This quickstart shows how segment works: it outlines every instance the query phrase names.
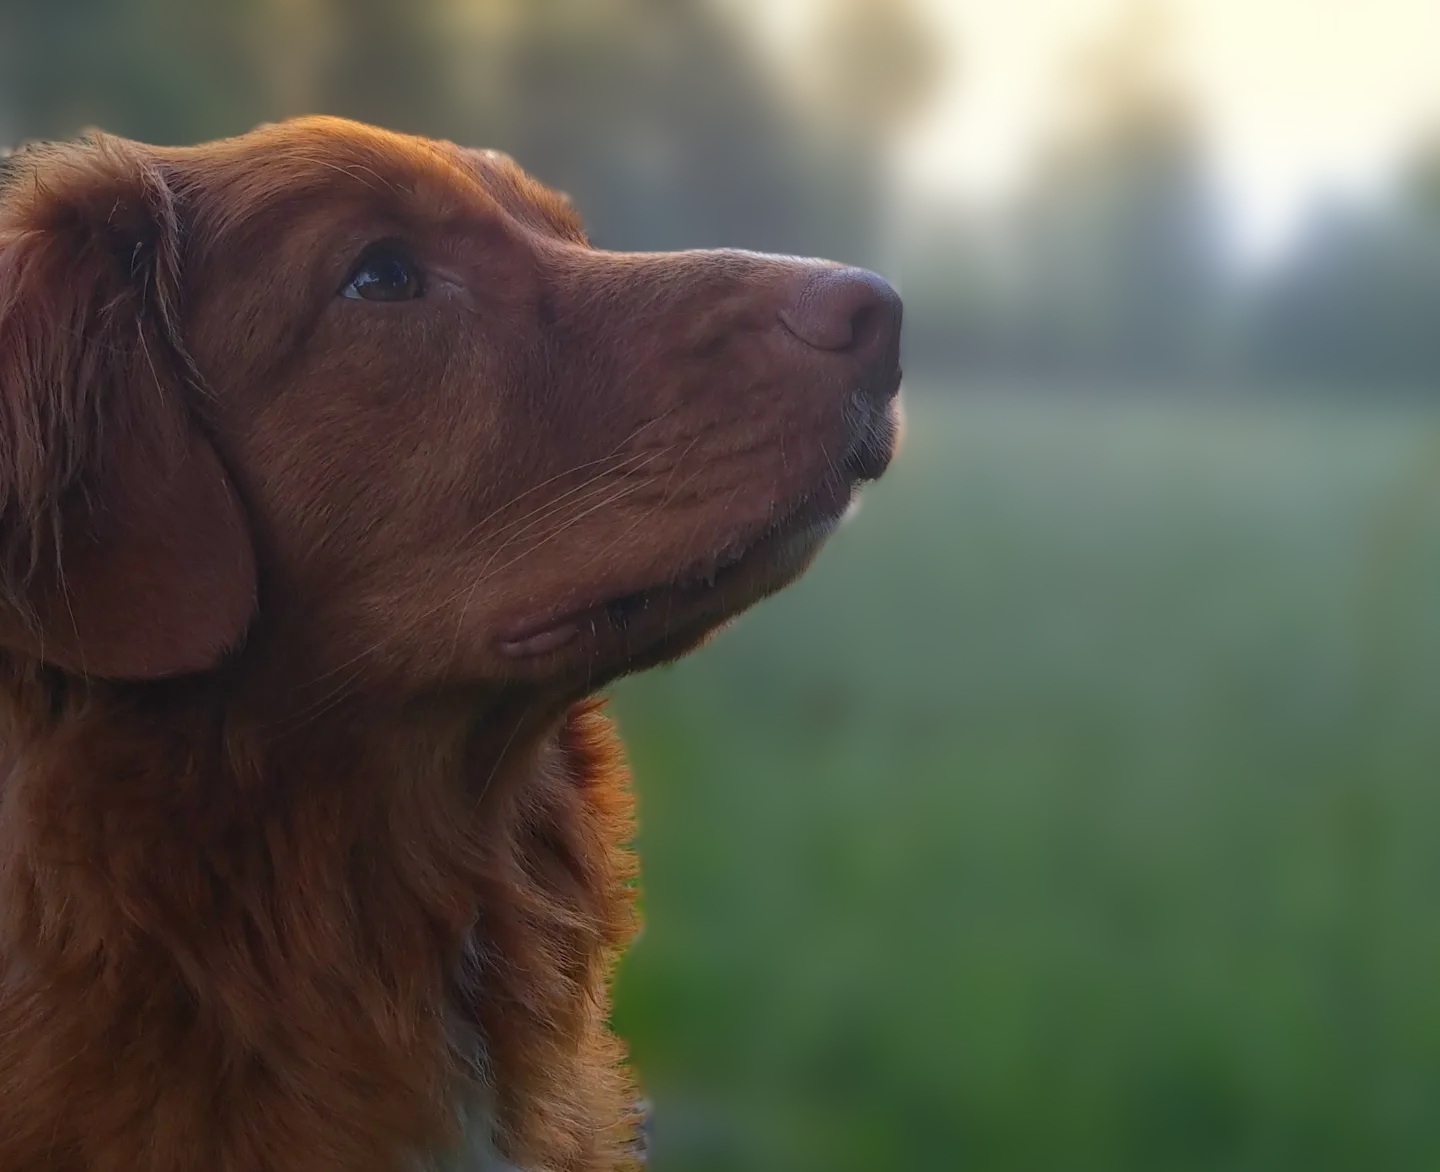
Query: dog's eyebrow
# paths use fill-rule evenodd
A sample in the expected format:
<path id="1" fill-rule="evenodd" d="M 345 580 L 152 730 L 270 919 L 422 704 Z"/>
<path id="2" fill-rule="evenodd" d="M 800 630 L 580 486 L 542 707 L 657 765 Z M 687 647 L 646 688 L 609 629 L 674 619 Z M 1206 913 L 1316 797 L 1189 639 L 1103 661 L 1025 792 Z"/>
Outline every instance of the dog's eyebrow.
<path id="1" fill-rule="evenodd" d="M 568 195 L 553 189 L 531 177 L 504 151 L 479 148 L 457 148 L 454 161 L 472 182 L 478 184 L 488 197 L 497 201 L 512 215 L 573 242 L 586 242 L 584 223 Z"/>

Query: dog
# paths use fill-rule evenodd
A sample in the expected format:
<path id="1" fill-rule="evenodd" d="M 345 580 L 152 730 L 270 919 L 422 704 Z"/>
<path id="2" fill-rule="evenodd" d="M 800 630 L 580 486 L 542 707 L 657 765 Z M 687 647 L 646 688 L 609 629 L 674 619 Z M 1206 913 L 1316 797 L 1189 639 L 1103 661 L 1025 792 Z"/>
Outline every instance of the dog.
<path id="1" fill-rule="evenodd" d="M 0 179 L 0 1172 L 392 1172 L 448 1169 L 608 1172 L 637 1162 L 635 1092 L 607 1023 L 607 974 L 635 928 L 629 778 L 596 692 L 621 675 L 672 660 L 804 570 L 863 484 L 884 472 L 897 443 L 901 300 L 878 275 L 832 263 L 723 250 L 640 255 L 592 249 L 569 201 L 527 176 L 508 156 L 314 117 L 195 147 L 160 149 L 101 134 L 11 155 Z"/>

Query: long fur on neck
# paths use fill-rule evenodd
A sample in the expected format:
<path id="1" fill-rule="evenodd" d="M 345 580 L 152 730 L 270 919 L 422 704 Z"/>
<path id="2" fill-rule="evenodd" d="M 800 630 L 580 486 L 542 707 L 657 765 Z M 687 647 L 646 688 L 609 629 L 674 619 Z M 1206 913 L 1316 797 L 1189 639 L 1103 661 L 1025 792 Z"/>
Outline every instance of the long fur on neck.
<path id="1" fill-rule="evenodd" d="M 606 717 L 589 701 L 540 723 L 516 713 L 478 717 L 470 700 L 419 702 L 385 713 L 335 714 L 299 735 L 239 716 L 201 684 L 76 691 L 55 678 L 11 672 L 0 692 L 0 1172 L 394 1172 L 462 1153 L 462 1119 L 481 1103 L 497 1153 L 524 1169 L 587 1172 L 626 1167 L 628 1086 L 605 1021 L 608 968 L 632 932 L 631 808 L 624 763 Z"/>

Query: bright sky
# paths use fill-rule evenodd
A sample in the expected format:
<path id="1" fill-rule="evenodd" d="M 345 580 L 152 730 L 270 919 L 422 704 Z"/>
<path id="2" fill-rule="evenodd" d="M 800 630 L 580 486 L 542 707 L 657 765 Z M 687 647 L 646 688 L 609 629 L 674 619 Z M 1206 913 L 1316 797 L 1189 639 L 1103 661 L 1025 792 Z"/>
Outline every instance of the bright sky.
<path id="1" fill-rule="evenodd" d="M 1422 127 L 1440 125 L 1440 0 L 1169 0 L 1177 70 L 1204 121 L 1221 183 L 1237 214 L 1241 242 L 1248 252 L 1264 254 L 1283 240 L 1319 191 L 1365 192 L 1381 185 Z M 1064 71 L 1077 52 L 1115 28 L 1134 0 L 915 0 L 954 55 L 957 66 L 935 114 L 906 158 L 908 172 L 919 184 L 981 198 L 1002 197 L 1020 177 L 1037 140 L 1054 116 Z M 766 0 L 769 11 L 796 14 L 827 0 Z"/>

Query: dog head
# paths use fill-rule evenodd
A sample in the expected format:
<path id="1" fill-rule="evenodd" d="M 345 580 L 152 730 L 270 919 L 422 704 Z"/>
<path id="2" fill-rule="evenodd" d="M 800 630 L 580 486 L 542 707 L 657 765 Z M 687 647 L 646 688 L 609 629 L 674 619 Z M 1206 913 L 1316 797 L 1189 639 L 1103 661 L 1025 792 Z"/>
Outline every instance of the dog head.
<path id="1" fill-rule="evenodd" d="M 801 573 L 862 482 L 882 473 L 895 446 L 901 304 L 876 275 L 824 262 L 726 251 L 634 255 L 592 249 L 569 202 L 529 178 L 504 155 L 312 118 L 195 148 L 160 150 L 101 136 L 12 158 L 0 200 L 0 647 L 98 678 L 152 678 L 215 668 L 243 649 L 283 640 L 310 670 L 422 689 L 456 681 L 586 689 L 622 672 L 681 654 L 721 622 Z"/>

